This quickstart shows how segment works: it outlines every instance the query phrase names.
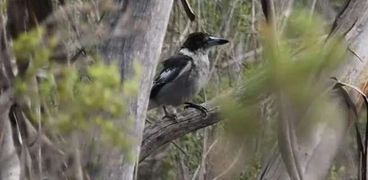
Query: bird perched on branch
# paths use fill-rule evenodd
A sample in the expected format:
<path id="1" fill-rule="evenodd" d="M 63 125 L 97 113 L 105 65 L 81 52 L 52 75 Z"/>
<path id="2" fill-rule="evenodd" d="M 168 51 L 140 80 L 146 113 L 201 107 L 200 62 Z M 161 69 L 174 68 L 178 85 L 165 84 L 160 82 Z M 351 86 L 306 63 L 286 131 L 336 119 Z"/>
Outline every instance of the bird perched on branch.
<path id="1" fill-rule="evenodd" d="M 210 64 L 208 56 L 211 47 L 228 43 L 228 40 L 211 36 L 209 34 L 201 32 L 196 32 L 189 35 L 177 54 L 174 55 L 162 62 L 163 68 L 157 76 L 153 84 L 150 95 L 149 108 L 150 109 L 160 106 L 162 106 L 165 113 L 165 117 L 176 118 L 175 114 L 168 113 L 166 106 L 170 105 L 175 107 L 180 105 L 185 104 L 185 108 L 194 108 L 199 110 L 205 115 L 207 115 L 207 109 L 202 106 L 190 102 L 195 95 L 197 95 L 207 82 L 210 70 Z"/>

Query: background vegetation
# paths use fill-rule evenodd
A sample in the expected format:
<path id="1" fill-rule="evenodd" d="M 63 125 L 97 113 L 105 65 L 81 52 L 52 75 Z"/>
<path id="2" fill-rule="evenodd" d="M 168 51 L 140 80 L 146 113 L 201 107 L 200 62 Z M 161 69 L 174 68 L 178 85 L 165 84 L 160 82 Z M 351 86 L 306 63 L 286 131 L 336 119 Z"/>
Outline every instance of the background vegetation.
<path id="1" fill-rule="evenodd" d="M 262 1 L 252 0 L 189 0 L 197 19 L 190 22 L 178 0 L 173 5 L 160 59 L 163 60 L 176 52 L 187 35 L 196 31 L 203 31 L 229 39 L 231 43 L 210 53 L 211 65 L 211 79 L 208 85 L 195 99 L 197 103 L 207 102 L 220 107 L 220 123 L 189 133 L 162 146 L 136 166 L 136 179 L 201 179 L 260 179 L 267 173 L 269 160 L 278 152 L 291 179 L 297 179 L 305 161 L 294 157 L 299 154 L 292 151 L 306 147 L 289 145 L 296 142 L 302 144 L 310 140 L 310 128 L 318 134 L 319 124 L 334 122 L 333 128 L 342 128 L 344 123 L 338 120 L 346 116 L 345 110 L 341 110 L 341 102 L 337 102 L 330 85 L 337 82 L 330 79 L 344 63 L 348 53 L 354 53 L 339 35 L 329 37 L 336 18 L 347 3 L 343 0 L 330 0 L 326 1 L 306 0 L 295 1 L 293 6 L 279 11 L 275 5 L 274 17 L 265 18 Z M 139 97 L 143 65 L 137 58 L 132 68 L 135 75 L 121 83 L 121 63 L 103 63 L 106 57 L 100 53 L 103 48 L 101 44 L 111 32 L 110 27 L 118 6 L 112 1 L 88 0 L 68 0 L 52 1 L 53 5 L 59 7 L 41 22 L 34 22 L 36 28 L 14 36 L 12 29 L 4 26 L 9 20 L 9 0 L 0 0 L 1 33 L 7 35 L 6 46 L 9 50 L 0 52 L 11 54 L 8 66 L 1 65 L 1 70 L 11 69 L 16 72 L 9 82 L 1 82 L 2 94 L 10 87 L 14 88 L 15 104 L 9 105 L 13 134 L 21 134 L 14 140 L 18 152 L 22 178 L 37 179 L 44 177 L 51 179 L 94 179 L 102 171 L 107 153 L 103 153 L 106 148 L 116 147 L 130 163 L 137 161 L 132 146 L 138 142 L 134 131 L 135 117 L 131 115 L 131 97 Z M 365 118 L 362 112 L 355 110 L 359 121 L 345 120 L 349 128 L 355 125 L 355 131 L 345 133 L 346 139 L 340 145 L 328 171 L 327 179 L 355 179 L 364 172 L 363 162 L 367 152 L 360 147 L 364 139 L 360 132 L 364 132 Z M 155 110 L 148 113 L 146 125 L 162 123 L 162 112 Z M 0 154 L 0 164 L 8 160 L 6 155 Z M 125 27 L 123 33 L 129 34 L 130 27 Z M 347 84 L 340 83 L 339 88 Z"/>

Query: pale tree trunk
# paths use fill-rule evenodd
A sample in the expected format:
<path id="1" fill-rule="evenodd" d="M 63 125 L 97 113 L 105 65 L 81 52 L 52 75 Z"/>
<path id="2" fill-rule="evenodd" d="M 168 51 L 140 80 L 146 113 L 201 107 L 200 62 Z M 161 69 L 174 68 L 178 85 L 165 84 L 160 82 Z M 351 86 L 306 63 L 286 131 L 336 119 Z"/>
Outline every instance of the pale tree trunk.
<path id="1" fill-rule="evenodd" d="M 138 74 L 139 78 L 136 83 L 140 85 L 136 96 L 130 98 L 128 104 L 128 115 L 116 125 L 121 127 L 129 125 L 128 118 L 134 121 L 133 126 L 129 128 L 129 136 L 132 143 L 131 147 L 132 157 L 128 159 L 119 149 L 108 149 L 107 147 L 103 153 L 107 157 L 104 161 L 102 169 L 96 179 L 110 179 L 108 180 L 120 179 L 129 180 L 134 178 L 134 169 L 139 157 L 140 146 L 145 122 L 147 108 L 151 86 L 166 31 L 167 26 L 173 1 L 171 0 L 130 0 L 121 2 L 121 13 L 116 16 L 116 21 L 112 23 L 113 25 L 110 37 L 105 43 L 101 51 L 105 58 L 110 62 L 115 62 L 120 65 L 123 82 L 128 81 L 136 75 L 134 71 L 134 63 L 137 63 L 141 70 L 141 74 Z"/>
<path id="2" fill-rule="evenodd" d="M 281 148 L 268 162 L 264 164 L 262 172 L 258 179 L 297 179 L 312 180 L 325 179 L 330 169 L 336 154 L 340 145 L 345 138 L 349 129 L 349 120 L 352 114 L 342 97 L 341 91 L 334 99 L 335 104 L 340 106 L 342 114 L 340 117 L 333 120 L 323 120 L 327 117 L 319 117 L 310 128 L 305 128 L 303 134 L 297 133 L 293 136 L 296 140 L 288 140 L 286 136 L 279 136 L 279 146 L 292 145 L 291 152 L 286 148 Z M 366 48 L 368 47 L 368 14 L 365 10 L 367 3 L 365 0 L 359 0 L 355 1 L 350 1 L 347 6 L 337 19 L 331 32 L 331 36 L 338 35 L 344 35 L 351 53 L 346 59 L 344 63 L 335 73 L 331 75 L 346 83 L 356 86 L 365 90 L 365 86 L 366 80 L 365 76 L 368 63 L 368 52 Z M 353 97 L 354 102 L 357 106 L 360 102 L 357 95 L 349 91 L 349 95 Z M 300 126 L 291 131 L 297 131 L 304 128 Z M 285 133 L 282 124 L 279 133 Z M 291 155 L 295 159 L 290 159 Z"/>
<path id="3" fill-rule="evenodd" d="M 9 116 L 8 116 L 11 104 L 11 100 L 9 99 L 11 95 L 7 92 L 8 93 L 3 93 L 0 97 L 0 139 L 0 180 L 21 180 L 21 168 L 20 163 L 13 139 L 13 132 L 12 128 L 10 124 Z"/>

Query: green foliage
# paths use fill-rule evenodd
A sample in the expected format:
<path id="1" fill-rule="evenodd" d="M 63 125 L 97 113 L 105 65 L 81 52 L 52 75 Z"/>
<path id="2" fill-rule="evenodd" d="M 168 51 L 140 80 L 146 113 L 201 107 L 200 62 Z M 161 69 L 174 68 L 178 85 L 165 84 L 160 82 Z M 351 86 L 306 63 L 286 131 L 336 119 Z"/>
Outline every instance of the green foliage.
<path id="1" fill-rule="evenodd" d="M 327 75 L 333 71 L 340 63 L 345 53 L 343 46 L 338 39 L 330 39 L 327 43 L 322 40 L 325 32 L 320 25 L 322 21 L 315 17 L 310 17 L 307 12 L 301 11 L 296 11 L 291 17 L 284 32 L 280 33 L 269 26 L 262 27 L 262 42 L 264 49 L 263 56 L 264 62 L 251 68 L 245 74 L 245 81 L 242 88 L 236 93 L 240 100 L 234 100 L 228 99 L 223 114 L 230 120 L 226 124 L 229 133 L 245 133 L 254 132 L 261 120 L 260 106 L 265 97 L 271 95 L 276 98 L 277 103 L 283 103 L 279 101 L 285 98 L 297 107 L 302 107 L 306 108 L 317 99 L 316 95 L 321 94 L 325 87 L 324 81 L 329 79 Z M 280 104 L 275 104 L 274 108 L 279 112 L 282 110 Z M 240 129 L 235 132 L 234 129 Z"/>
<path id="2" fill-rule="evenodd" d="M 13 53 L 19 63 L 26 63 L 30 60 L 32 62 L 28 69 L 27 68 L 27 73 L 26 77 L 30 78 L 36 75 L 38 69 L 48 65 L 50 57 L 52 52 L 56 46 L 57 38 L 52 38 L 45 43 L 43 37 L 45 35 L 44 28 L 37 28 L 31 31 L 21 34 L 18 38 L 14 43 L 13 49 Z"/>
<path id="3" fill-rule="evenodd" d="M 203 147 L 202 146 L 203 136 L 201 132 L 194 132 L 196 133 L 191 133 L 184 136 L 177 141 L 175 141 L 175 145 L 170 143 L 169 156 L 163 160 L 163 170 L 164 168 L 163 174 L 160 175 L 160 178 L 165 179 L 178 179 L 176 170 L 180 169 L 180 159 L 182 159 L 184 165 L 192 175 L 198 167 L 201 162 L 202 154 Z"/>
<path id="4" fill-rule="evenodd" d="M 342 176 L 346 171 L 345 167 L 343 166 L 338 167 L 335 165 L 333 165 L 330 171 L 330 174 L 328 178 L 326 179 L 331 180 L 337 180 L 342 179 L 340 178 L 345 176 Z"/>
<path id="5" fill-rule="evenodd" d="M 203 135 L 200 135 L 200 133 L 195 133 L 191 134 L 188 134 L 184 136 L 179 143 L 180 147 L 188 154 L 184 154 L 186 166 L 188 167 L 190 171 L 194 173 L 194 172 L 198 166 L 198 164 L 200 164 L 202 156 L 202 152 L 203 146 L 202 148 Z M 171 147 L 175 149 L 175 153 L 174 154 L 176 157 L 179 156 L 179 153 L 183 153 L 175 147 Z"/>
<path id="6" fill-rule="evenodd" d="M 135 96 L 138 88 L 137 79 L 140 73 L 139 65 L 135 65 L 136 76 L 122 85 L 118 65 L 114 64 L 107 65 L 97 58 L 96 62 L 83 69 L 78 68 L 72 65 L 54 63 L 51 58 L 54 48 L 57 43 L 57 38 L 52 38 L 46 43 L 44 39 L 45 34 L 44 29 L 38 28 L 22 35 L 14 42 L 13 51 L 18 61 L 29 62 L 29 66 L 24 77 L 17 77 L 16 84 L 17 93 L 21 97 L 30 99 L 32 107 L 39 106 L 42 110 L 42 122 L 49 132 L 56 134 L 91 133 L 97 129 L 102 132 L 101 137 L 114 145 L 120 147 L 128 154 L 130 142 L 126 134 L 129 124 L 128 118 L 124 118 L 126 114 L 125 109 L 125 104 L 131 96 Z M 32 108 L 31 119 L 36 122 L 37 116 L 37 112 Z"/>
<path id="7" fill-rule="evenodd" d="M 245 108 L 239 103 L 234 99 L 228 97 L 220 100 L 221 104 L 223 108 L 221 109 L 223 118 L 230 119 L 231 123 L 230 124 L 226 123 L 225 125 L 225 129 L 229 132 L 231 132 L 233 138 L 239 138 L 239 140 L 243 138 L 243 135 L 253 135 L 258 132 L 258 131 L 261 127 L 260 126 L 260 121 L 256 121 L 256 120 L 258 113 L 258 104 L 251 104 L 247 105 L 247 108 Z"/>
<path id="8" fill-rule="evenodd" d="M 60 75 L 60 82 L 57 87 L 54 83 L 54 88 L 47 88 L 50 89 L 55 89 L 55 94 L 58 95 L 54 97 L 55 106 L 50 111 L 57 120 L 49 119 L 49 122 L 65 132 L 75 130 L 77 129 L 86 131 L 95 126 L 99 127 L 103 131 L 102 135 L 109 139 L 113 144 L 118 145 L 124 149 L 127 149 L 129 143 L 123 129 L 125 126 L 117 126 L 115 121 L 120 120 L 124 115 L 124 100 L 127 100 L 127 95 L 123 93 L 125 89 L 120 82 L 120 74 L 116 65 L 107 65 L 100 63 L 95 63 L 87 68 L 87 74 L 83 75 L 88 80 L 82 80 L 81 77 L 76 68 L 70 67 L 63 70 Z M 45 80 L 47 86 L 52 79 Z"/>
<path id="9" fill-rule="evenodd" d="M 235 96 L 223 99 L 219 101 L 222 106 L 222 114 L 226 120 L 225 123 L 225 131 L 230 137 L 240 141 L 246 139 L 248 142 L 262 136 L 261 142 L 256 142 L 261 144 L 261 150 L 268 154 L 270 153 L 270 149 L 276 142 L 276 125 L 280 125 L 280 121 L 275 121 L 287 117 L 298 118 L 300 119 L 287 119 L 290 121 L 297 122 L 297 136 L 302 137 L 304 132 L 308 132 L 308 128 L 313 128 L 317 121 L 322 120 L 335 120 L 339 115 L 335 105 L 331 104 L 329 97 L 324 96 L 327 88 L 326 83 L 329 79 L 330 74 L 340 65 L 345 54 L 345 50 L 344 46 L 339 39 L 330 39 L 326 42 L 323 38 L 326 32 L 320 25 L 324 22 L 316 17 L 310 17 L 308 13 L 301 10 L 294 12 L 287 23 L 285 29 L 282 33 L 265 24 L 261 29 L 261 36 L 263 51 L 262 55 L 263 61 L 262 63 L 252 66 L 245 72 L 243 85 L 235 92 Z M 255 179 L 253 172 L 258 174 L 255 169 L 252 170 L 252 164 L 248 164 L 240 179 Z M 247 155 L 252 157 L 266 156 L 255 152 Z M 267 105 L 263 102 L 268 99 L 274 100 Z M 270 112 L 265 111 L 268 105 L 273 110 Z"/>

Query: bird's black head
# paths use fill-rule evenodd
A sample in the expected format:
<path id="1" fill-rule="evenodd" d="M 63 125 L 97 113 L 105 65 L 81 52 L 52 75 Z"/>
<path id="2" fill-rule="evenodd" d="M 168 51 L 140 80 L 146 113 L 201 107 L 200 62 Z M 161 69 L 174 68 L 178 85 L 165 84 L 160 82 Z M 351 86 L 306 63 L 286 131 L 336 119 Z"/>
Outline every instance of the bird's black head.
<path id="1" fill-rule="evenodd" d="M 214 37 L 209 35 L 209 34 L 201 32 L 190 33 L 183 45 L 182 48 L 186 48 L 190 50 L 191 51 L 195 51 L 201 49 L 205 50 L 213 46 L 225 44 L 229 42 L 228 40 L 221 38 Z"/>

